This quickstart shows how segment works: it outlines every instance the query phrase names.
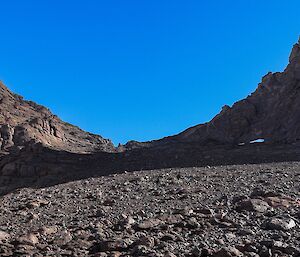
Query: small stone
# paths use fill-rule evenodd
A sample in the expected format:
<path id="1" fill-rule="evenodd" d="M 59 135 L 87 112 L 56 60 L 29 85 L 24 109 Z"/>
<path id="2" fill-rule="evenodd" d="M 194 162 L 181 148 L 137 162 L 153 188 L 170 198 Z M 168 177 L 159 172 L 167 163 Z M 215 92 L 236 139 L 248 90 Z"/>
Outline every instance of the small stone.
<path id="1" fill-rule="evenodd" d="M 143 236 L 145 237 L 141 237 L 136 243 L 138 245 L 142 245 L 146 246 L 150 248 L 154 247 L 155 243 L 155 241 L 153 237 L 147 236 Z"/>
<path id="2" fill-rule="evenodd" d="M 171 225 L 179 224 L 184 219 L 182 215 L 178 214 L 174 214 L 176 215 L 164 215 L 159 217 L 160 220 L 165 223 Z"/>
<path id="3" fill-rule="evenodd" d="M 144 256 L 148 254 L 149 252 L 149 250 L 146 246 L 142 245 L 136 245 L 132 250 L 133 257 L 134 256 Z"/>
<path id="4" fill-rule="evenodd" d="M 251 243 L 246 243 L 243 248 L 243 251 L 250 252 L 252 252 L 257 253 L 258 252 L 258 248 L 261 246 L 259 244 Z"/>
<path id="5" fill-rule="evenodd" d="M 201 208 L 199 208 L 195 211 L 202 214 L 207 215 L 213 216 L 214 214 L 214 213 L 213 209 L 205 207 Z"/>
<path id="6" fill-rule="evenodd" d="M 96 257 L 108 257 L 107 253 L 103 252 L 99 252 L 94 255 Z"/>
<path id="7" fill-rule="evenodd" d="M 26 207 L 30 209 L 37 208 L 41 206 L 45 206 L 49 204 L 49 202 L 45 200 L 39 199 L 35 199 L 37 200 L 32 200 L 28 202 L 27 201 Z"/>
<path id="8" fill-rule="evenodd" d="M 31 221 L 35 220 L 39 218 L 38 214 L 30 212 L 29 214 L 28 212 L 28 221 L 33 222 Z"/>
<path id="9" fill-rule="evenodd" d="M 243 256 L 252 257 L 260 257 L 257 253 L 253 252 L 247 252 L 243 254 L 245 255 Z"/>
<path id="10" fill-rule="evenodd" d="M 165 257 L 178 257 L 176 255 L 171 252 L 170 253 L 169 251 L 165 253 L 164 256 Z"/>
<path id="11" fill-rule="evenodd" d="M 161 239 L 163 241 L 174 241 L 172 242 L 176 241 L 177 237 L 174 235 L 170 234 L 166 234 L 162 236 Z"/>
<path id="12" fill-rule="evenodd" d="M 114 251 L 110 253 L 109 257 L 119 257 L 123 254 L 122 253 L 118 251 Z"/>
<path id="13" fill-rule="evenodd" d="M 272 218 L 268 221 L 267 221 L 265 225 L 266 229 L 275 230 L 289 230 L 295 227 L 296 225 L 295 221 L 293 219 L 289 218 Z"/>
<path id="14" fill-rule="evenodd" d="M 268 203 L 262 200 L 258 199 L 246 199 L 237 203 L 236 208 L 236 210 L 241 212 L 242 211 L 250 211 L 263 213 L 267 211 L 270 207 Z"/>
<path id="15" fill-rule="evenodd" d="M 32 233 L 29 233 L 29 234 L 22 236 L 17 240 L 19 244 L 29 245 L 33 246 L 37 244 L 39 241 L 36 235 Z"/>
<path id="16" fill-rule="evenodd" d="M 138 228 L 144 230 L 145 230 L 157 227 L 158 226 L 163 223 L 162 222 L 160 219 L 148 219 L 150 220 L 146 220 L 142 222 L 139 225 L 138 223 Z"/>
<path id="17" fill-rule="evenodd" d="M 231 241 L 236 238 L 236 235 L 232 233 L 227 233 L 226 232 L 225 237 L 228 241 Z"/>
<path id="18" fill-rule="evenodd" d="M 224 240 L 220 238 L 221 239 L 217 239 L 216 243 L 219 245 L 224 245 L 225 244 Z"/>
<path id="19" fill-rule="evenodd" d="M 250 195 L 251 198 L 256 198 L 265 196 L 266 193 L 263 189 L 259 188 L 254 188 L 251 194 Z"/>
<path id="20" fill-rule="evenodd" d="M 187 222 L 187 227 L 190 229 L 196 229 L 200 227 L 201 227 L 201 226 L 198 221 L 197 221 L 195 217 L 192 217 L 188 219 Z"/>
<path id="21" fill-rule="evenodd" d="M 131 228 L 134 223 L 135 225 L 136 221 L 130 216 L 128 216 L 124 215 L 123 218 L 124 219 L 119 222 L 119 226 L 123 229 L 127 229 Z"/>
<path id="22" fill-rule="evenodd" d="M 284 250 L 285 253 L 295 256 L 299 256 L 300 254 L 300 249 L 299 247 L 291 246 L 286 246 Z"/>
<path id="23" fill-rule="evenodd" d="M 255 235 L 255 232 L 253 230 L 249 229 L 240 229 L 238 232 L 238 234 L 242 236 L 251 235 Z"/>
<path id="24" fill-rule="evenodd" d="M 99 243 L 98 243 L 93 246 L 94 250 L 102 252 L 111 251 L 119 251 L 126 250 L 129 246 L 130 244 L 124 240 L 120 239 L 114 239 L 116 240 L 111 240 L 103 241 Z"/>
<path id="25" fill-rule="evenodd" d="M 288 208 L 293 205 L 296 205 L 295 201 L 286 197 L 266 197 L 265 199 L 267 203 L 271 206 L 275 208 Z"/>
<path id="26" fill-rule="evenodd" d="M 66 230 L 63 230 L 57 237 L 57 239 L 55 241 L 56 244 L 61 245 L 65 245 L 70 242 L 73 238 L 70 232 Z"/>
<path id="27" fill-rule="evenodd" d="M 284 243 L 280 241 L 274 241 L 273 243 L 273 247 L 277 247 L 280 248 L 284 246 Z"/>
<path id="28" fill-rule="evenodd" d="M 116 202 L 116 200 L 114 199 L 106 199 L 101 203 L 105 206 L 113 206 Z"/>
<path id="29" fill-rule="evenodd" d="M 243 256 L 243 254 L 237 249 L 233 247 L 225 247 L 221 249 L 212 255 L 214 256 L 212 257 L 230 257 L 239 256 Z"/>
<path id="30" fill-rule="evenodd" d="M 41 234 L 48 235 L 54 234 L 58 232 L 58 230 L 57 226 L 44 226 L 39 230 Z"/>
<path id="31" fill-rule="evenodd" d="M 3 231 L 0 231 L 0 242 L 7 241 L 10 239 L 10 235 L 7 233 Z"/>
<path id="32" fill-rule="evenodd" d="M 262 257 L 272 257 L 272 253 L 271 249 L 269 249 L 265 247 L 259 252 L 259 256 Z"/>
<path id="33" fill-rule="evenodd" d="M 186 216 L 188 216 L 193 213 L 193 210 L 190 208 L 186 206 L 186 207 L 179 209 L 174 210 L 174 214 L 180 214 Z"/>

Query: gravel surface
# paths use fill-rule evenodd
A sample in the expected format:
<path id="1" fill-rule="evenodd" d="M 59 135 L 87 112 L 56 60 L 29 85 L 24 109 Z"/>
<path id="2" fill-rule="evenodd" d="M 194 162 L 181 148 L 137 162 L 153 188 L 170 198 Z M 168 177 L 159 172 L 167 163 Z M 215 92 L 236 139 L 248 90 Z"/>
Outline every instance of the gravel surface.
<path id="1" fill-rule="evenodd" d="M 41 189 L 22 189 L 1 197 L 0 222 L 0 256 L 178 256 L 255 256 L 259 257 L 278 256 L 300 256 L 300 214 L 299 189 L 300 163 L 296 162 L 224 166 L 213 167 L 169 169 L 133 172 L 72 182 Z"/>

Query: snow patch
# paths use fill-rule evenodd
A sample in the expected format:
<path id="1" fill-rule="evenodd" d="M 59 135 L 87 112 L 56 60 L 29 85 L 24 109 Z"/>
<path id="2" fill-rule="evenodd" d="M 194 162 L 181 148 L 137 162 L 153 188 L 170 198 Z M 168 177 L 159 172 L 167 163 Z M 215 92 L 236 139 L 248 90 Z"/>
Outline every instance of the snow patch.
<path id="1" fill-rule="evenodd" d="M 251 143 L 249 144 L 256 143 L 263 143 L 266 141 L 263 139 L 257 139 L 249 142 Z"/>
<path id="2" fill-rule="evenodd" d="M 261 139 L 256 139 L 251 141 L 248 143 L 242 142 L 238 143 L 238 146 L 243 146 L 247 144 L 260 143 L 264 143 L 265 141 L 265 139 L 259 138 Z"/>

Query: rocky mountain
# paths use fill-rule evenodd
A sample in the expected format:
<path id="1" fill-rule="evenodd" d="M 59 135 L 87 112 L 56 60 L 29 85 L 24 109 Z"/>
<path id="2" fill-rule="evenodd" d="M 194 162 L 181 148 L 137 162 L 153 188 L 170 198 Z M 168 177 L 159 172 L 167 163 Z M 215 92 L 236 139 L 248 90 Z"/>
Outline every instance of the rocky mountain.
<path id="1" fill-rule="evenodd" d="M 300 38 L 298 43 L 294 45 L 289 58 L 289 64 L 283 72 L 269 73 L 264 77 L 255 92 L 246 98 L 235 103 L 232 107 L 225 105 L 220 113 L 214 117 L 211 121 L 204 124 L 197 125 L 188 129 L 177 135 L 155 141 L 142 143 L 132 141 L 125 146 L 129 149 L 144 147 L 159 146 L 172 143 L 196 143 L 203 146 L 208 145 L 228 144 L 233 145 L 248 143 L 255 140 L 260 139 L 267 143 L 294 143 L 299 142 L 300 138 L 300 42 Z"/>
<path id="2" fill-rule="evenodd" d="M 62 150 L 78 153 L 88 153 L 100 151 L 112 152 L 116 151 L 123 152 L 127 150 L 156 147 L 164 147 L 170 144 L 196 144 L 200 146 L 215 145 L 234 145 L 247 143 L 260 139 L 267 143 L 295 143 L 300 140 L 300 40 L 293 48 L 289 60 L 289 64 L 283 72 L 269 73 L 264 77 L 255 92 L 246 98 L 235 103 L 232 107 L 225 105 L 220 113 L 209 122 L 191 127 L 177 135 L 149 142 L 141 142 L 131 141 L 116 150 L 110 140 L 83 131 L 77 127 L 62 121 L 45 107 L 38 105 L 31 101 L 25 101 L 22 97 L 12 93 L 0 82 L 0 90 L 1 102 L 0 102 L 1 150 L 5 152 L 9 149 L 21 147 L 27 144 L 40 142 L 45 146 L 53 149 Z"/>
<path id="3" fill-rule="evenodd" d="M 29 144 L 33 144 L 40 143 L 45 146 L 53 149 L 79 153 L 88 153 L 98 151 L 106 151 L 110 152 L 115 150 L 113 145 L 110 140 L 105 139 L 100 136 L 85 132 L 77 127 L 62 121 L 58 117 L 54 115 L 46 108 L 31 101 L 26 101 L 20 96 L 13 93 L 2 83 L 0 83 L 0 149 L 3 154 L 13 150 L 17 150 Z"/>
<path id="4" fill-rule="evenodd" d="M 188 129 L 177 135 L 149 142 L 142 142 L 130 141 L 126 145 L 115 148 L 110 140 L 83 131 L 77 127 L 62 121 L 47 109 L 10 92 L 4 85 L 0 83 L 0 141 L 2 157 L 0 157 L 0 195 L 24 187 L 42 187 L 66 182 L 78 179 L 101 176 L 126 171 L 157 169 L 177 167 L 210 166 L 226 164 L 262 163 L 281 161 L 300 161 L 300 149 L 297 145 L 300 137 L 300 43 L 298 42 L 293 48 L 287 68 L 282 72 L 268 74 L 263 78 L 256 91 L 245 99 L 236 103 L 231 107 L 225 106 L 221 112 L 209 122 Z M 255 143 L 258 138 L 265 143 Z"/>
<path id="5" fill-rule="evenodd" d="M 282 72 L 266 74 L 256 91 L 245 99 L 236 103 L 232 107 L 226 106 L 212 121 L 188 129 L 177 135 L 150 142 L 129 141 L 126 145 L 115 148 L 109 140 L 86 132 L 61 120 L 44 107 L 23 99 L 0 84 L 0 204 L 0 256 L 78 256 L 127 257 L 131 256 L 168 257 L 276 257 L 300 257 L 300 182 L 300 148 L 298 144 L 300 137 L 300 41 L 293 48 L 287 68 Z"/>
<path id="6" fill-rule="evenodd" d="M 208 123 L 190 128 L 176 136 L 175 138 L 186 142 L 195 141 L 205 145 L 208 142 L 214 142 L 228 144 L 248 143 L 257 139 L 263 139 L 267 142 L 293 143 L 300 140 L 300 45 L 300 41 L 294 45 L 289 58 L 289 63 L 287 67 L 283 72 L 269 73 L 264 77 L 255 92 L 246 98 L 234 104 L 232 107 L 224 106 L 222 111 Z"/>

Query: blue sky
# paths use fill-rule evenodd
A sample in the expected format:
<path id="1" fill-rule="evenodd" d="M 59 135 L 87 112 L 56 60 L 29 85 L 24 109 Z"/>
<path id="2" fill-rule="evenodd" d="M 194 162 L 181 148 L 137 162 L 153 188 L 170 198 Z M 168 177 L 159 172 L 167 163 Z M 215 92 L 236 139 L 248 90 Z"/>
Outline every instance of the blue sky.
<path id="1" fill-rule="evenodd" d="M 224 104 L 231 104 L 247 95 L 254 90 L 264 74 L 270 71 L 282 71 L 286 65 L 292 45 L 297 41 L 300 34 L 299 1 L 242 0 L 214 1 L 190 0 L 183 1 L 147 0 L 108 1 L 96 0 L 75 1 L 41 0 L 1 1 L 0 32 L 1 37 L 0 48 L 0 79 L 14 91 L 49 108 L 63 119 L 90 131 L 112 139 L 115 144 L 133 139 L 143 141 L 160 138 L 164 136 L 175 134 L 191 126 L 208 121 L 218 112 Z"/>

